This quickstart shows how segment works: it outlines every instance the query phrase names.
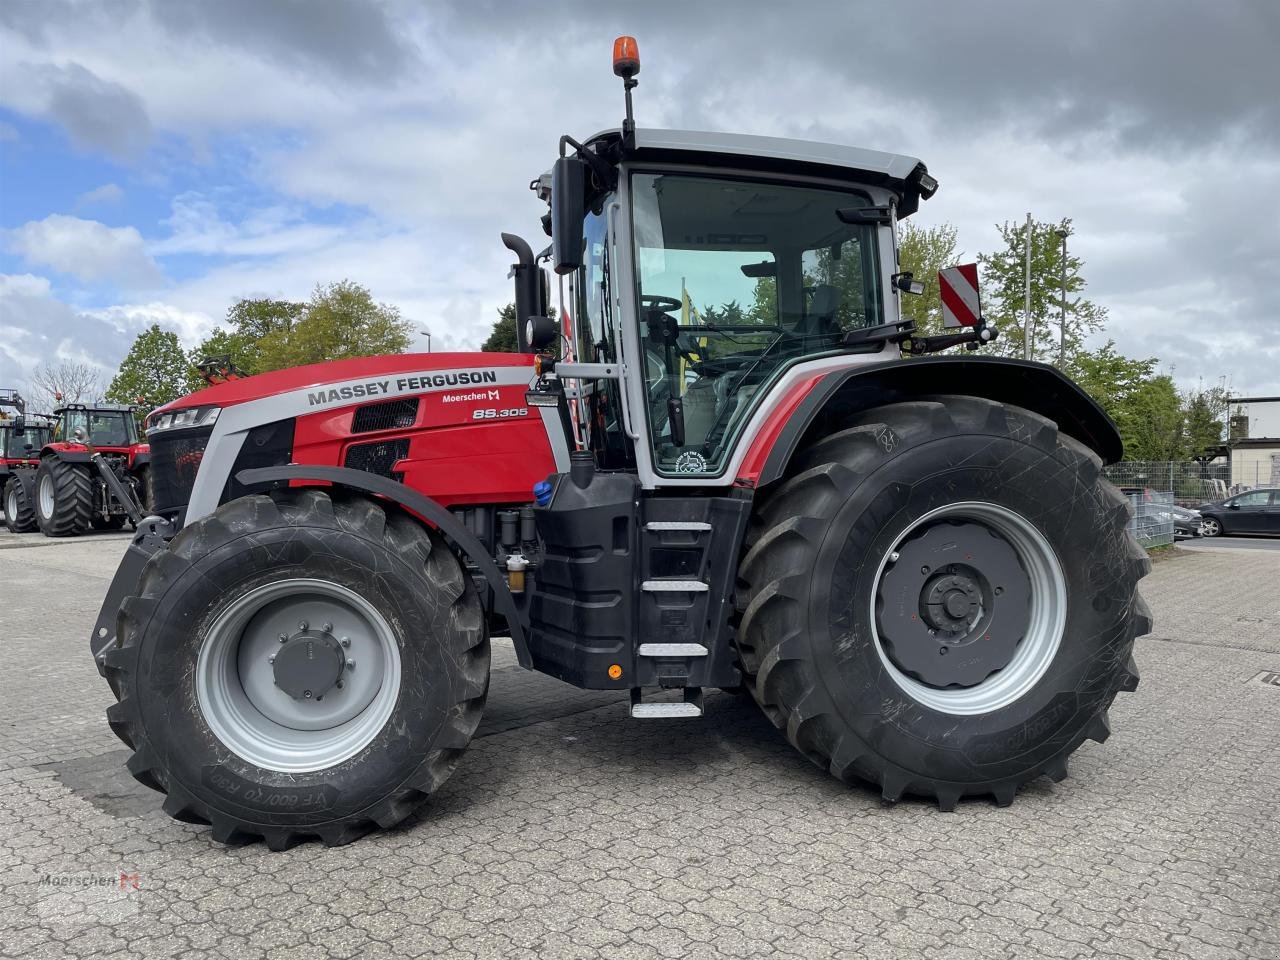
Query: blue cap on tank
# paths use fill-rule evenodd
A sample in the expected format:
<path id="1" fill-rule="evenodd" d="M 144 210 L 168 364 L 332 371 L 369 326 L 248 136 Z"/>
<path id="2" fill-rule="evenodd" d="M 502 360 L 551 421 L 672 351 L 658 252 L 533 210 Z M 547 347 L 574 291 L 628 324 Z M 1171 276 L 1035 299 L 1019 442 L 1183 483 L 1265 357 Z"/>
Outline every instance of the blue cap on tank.
<path id="1" fill-rule="evenodd" d="M 554 492 L 554 486 L 552 482 L 545 480 L 534 485 L 533 490 L 535 500 L 538 506 L 545 507 L 550 503 Z"/>

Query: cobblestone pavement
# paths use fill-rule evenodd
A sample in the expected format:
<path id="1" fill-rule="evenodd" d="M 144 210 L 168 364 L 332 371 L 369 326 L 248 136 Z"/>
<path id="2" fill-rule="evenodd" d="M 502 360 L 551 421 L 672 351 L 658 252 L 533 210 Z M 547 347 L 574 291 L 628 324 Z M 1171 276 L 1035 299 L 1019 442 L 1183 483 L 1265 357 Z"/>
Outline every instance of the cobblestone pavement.
<path id="1" fill-rule="evenodd" d="M 177 823 L 160 813 L 159 799 L 123 772 L 125 753 L 102 719 L 110 694 L 87 657 L 85 637 L 125 540 L 117 536 L 56 543 L 37 537 L 0 537 L 0 957 L 236 957 L 545 956 L 631 958 L 799 957 L 1095 957 L 1280 958 L 1280 687 L 1265 682 L 1268 671 L 1280 672 L 1280 555 L 1271 552 L 1203 551 L 1159 563 L 1144 585 L 1156 616 L 1155 633 L 1139 642 L 1140 690 L 1117 703 L 1109 742 L 1085 744 L 1064 783 L 1036 782 L 1007 810 L 971 800 L 949 815 L 914 800 L 887 807 L 871 791 L 841 786 L 798 756 L 746 701 L 722 693 L 711 697 L 703 720 L 631 721 L 614 697 L 585 694 L 515 667 L 509 646 L 499 642 L 489 711 L 481 735 L 441 794 L 411 823 L 337 850 L 309 844 L 275 855 L 260 844 L 228 850 L 212 842 L 207 828 Z"/>

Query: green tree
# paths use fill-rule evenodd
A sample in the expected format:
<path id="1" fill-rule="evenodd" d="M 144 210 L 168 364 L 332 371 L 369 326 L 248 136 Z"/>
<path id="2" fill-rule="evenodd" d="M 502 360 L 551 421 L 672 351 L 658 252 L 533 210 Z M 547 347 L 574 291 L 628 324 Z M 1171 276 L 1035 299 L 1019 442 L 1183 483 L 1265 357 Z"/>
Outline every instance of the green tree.
<path id="1" fill-rule="evenodd" d="M 519 352 L 516 325 L 515 303 L 509 303 L 497 311 L 498 316 L 489 336 L 479 348 L 484 352 L 497 352 L 514 353 Z M 553 318 L 557 315 L 554 307 L 548 307 L 548 316 Z"/>
<path id="2" fill-rule="evenodd" d="M 1080 295 L 1085 287 L 1082 258 L 1067 251 L 1065 293 L 1062 281 L 1062 232 L 1071 233 L 1071 218 L 1056 223 L 1032 221 L 1031 281 L 1032 359 L 1056 363 L 1059 355 L 1059 317 L 1064 295 L 1066 299 L 1066 353 L 1068 360 L 1083 348 L 1084 338 L 1105 326 L 1107 310 Z M 977 256 L 981 265 L 983 311 L 988 320 L 999 327 L 1001 335 L 992 348 L 1000 355 L 1023 357 L 1026 238 L 1026 225 L 1006 222 L 997 226 L 1004 243 L 1004 248 Z"/>
<path id="3" fill-rule="evenodd" d="M 482 352 L 491 352 L 514 353 L 519 351 L 517 335 L 515 304 L 509 303 L 498 310 L 498 317 L 489 336 L 480 347 Z"/>
<path id="4" fill-rule="evenodd" d="M 1125 460 L 1178 460 L 1185 455 L 1184 418 L 1181 400 L 1171 377 L 1156 373 L 1157 358 L 1133 359 L 1117 352 L 1113 340 L 1094 351 L 1079 351 L 1069 358 L 1068 372 L 1077 383 L 1091 395 L 1116 423 L 1125 447 Z"/>
<path id="5" fill-rule="evenodd" d="M 205 384 L 194 366 L 208 357 L 227 356 L 237 368 L 247 373 L 259 372 L 263 369 L 258 352 L 258 343 L 268 335 L 278 332 L 285 337 L 305 314 L 307 304 L 289 301 L 258 298 L 239 300 L 229 308 L 225 320 L 226 326 L 217 326 L 189 355 L 191 388 L 195 389 Z"/>
<path id="6" fill-rule="evenodd" d="M 914 279 L 925 282 L 925 291 L 922 295 L 901 294 L 900 299 L 902 318 L 914 321 L 918 334 L 931 335 L 943 332 L 940 295 L 937 278 L 939 270 L 958 264 L 962 255 L 957 249 L 957 234 L 955 226 L 944 224 L 929 228 L 920 227 L 908 220 L 899 227 L 899 270 L 913 273 Z"/>
<path id="7" fill-rule="evenodd" d="M 411 326 L 394 306 L 375 302 L 369 290 L 349 279 L 327 285 L 317 285 L 310 300 L 297 318 L 272 316 L 265 332 L 255 340 L 253 350 L 258 373 L 262 372 L 324 361 L 402 352 L 409 346 Z"/>
<path id="8" fill-rule="evenodd" d="M 1222 443 L 1229 402 L 1229 392 L 1224 385 L 1206 388 L 1202 386 L 1183 395 L 1185 439 L 1185 455 L 1194 457 L 1202 454 Z"/>
<path id="9" fill-rule="evenodd" d="M 175 333 L 163 329 L 157 324 L 153 324 L 137 336 L 105 393 L 105 398 L 116 403 L 139 404 L 147 412 L 186 393 L 188 386 L 188 365 L 187 358 Z"/>

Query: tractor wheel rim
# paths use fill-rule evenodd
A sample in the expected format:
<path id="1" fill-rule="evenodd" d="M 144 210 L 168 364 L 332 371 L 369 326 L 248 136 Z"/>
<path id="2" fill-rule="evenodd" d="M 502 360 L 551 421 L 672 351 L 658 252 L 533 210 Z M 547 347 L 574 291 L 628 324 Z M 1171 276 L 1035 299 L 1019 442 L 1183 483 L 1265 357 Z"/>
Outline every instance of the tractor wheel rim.
<path id="1" fill-rule="evenodd" d="M 47 474 L 40 481 L 38 488 L 38 504 L 42 518 L 48 520 L 52 518 L 55 507 L 55 495 L 53 477 Z"/>
<path id="2" fill-rule="evenodd" d="M 15 523 L 17 522 L 18 506 L 16 489 L 11 487 L 7 492 L 6 503 L 6 515 L 8 519 Z"/>
<path id="3" fill-rule="evenodd" d="M 876 650 L 884 669 L 901 689 L 920 704 L 943 713 L 967 716 L 988 713 L 1017 701 L 1038 683 L 1058 652 L 1065 629 L 1068 595 L 1060 561 L 1044 535 L 1023 516 L 1001 505 L 976 500 L 950 504 L 926 513 L 899 535 L 880 561 L 870 602 L 870 622 Z M 975 611 L 974 621 L 980 625 L 986 616 L 993 623 L 1014 619 L 1022 636 L 1015 638 L 1011 649 L 1000 651 L 990 665 L 996 668 L 985 677 L 967 685 L 939 686 L 923 682 L 903 668 L 894 656 L 896 650 L 879 629 L 885 601 L 886 572 L 903 557 L 905 546 L 941 527 L 958 524 L 960 528 L 984 528 L 1013 554 L 1024 585 L 1007 594 L 1015 609 L 1000 608 L 1006 597 L 991 597 L 995 586 L 989 577 L 973 577 L 980 585 L 981 603 L 992 603 L 995 609 Z M 978 651 L 986 635 L 966 640 Z"/>
<path id="4" fill-rule="evenodd" d="M 209 626 L 199 654 L 196 673 L 197 697 L 203 718 L 216 737 L 237 756 L 264 769 L 297 773 L 325 769 L 347 760 L 368 746 L 385 726 L 398 700 L 401 678 L 401 661 L 397 636 L 384 616 L 365 598 L 345 586 L 325 580 L 300 578 L 273 582 L 251 589 L 220 612 Z"/>

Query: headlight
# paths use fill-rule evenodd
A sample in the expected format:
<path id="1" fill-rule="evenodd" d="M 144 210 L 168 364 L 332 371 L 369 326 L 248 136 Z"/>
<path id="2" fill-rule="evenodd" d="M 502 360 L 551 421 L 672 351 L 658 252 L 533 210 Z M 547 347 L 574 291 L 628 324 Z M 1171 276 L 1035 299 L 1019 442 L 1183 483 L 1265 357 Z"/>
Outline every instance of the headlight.
<path id="1" fill-rule="evenodd" d="M 213 426 L 221 409 L 212 405 L 206 407 L 186 408 L 154 414 L 148 419 L 147 430 L 149 434 L 154 432 L 175 429 Z"/>

